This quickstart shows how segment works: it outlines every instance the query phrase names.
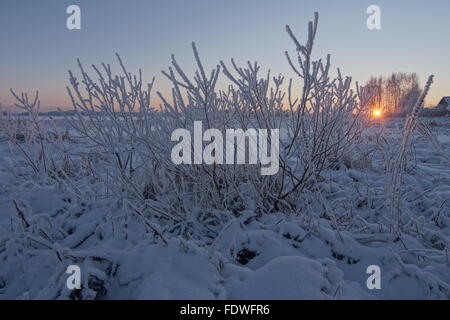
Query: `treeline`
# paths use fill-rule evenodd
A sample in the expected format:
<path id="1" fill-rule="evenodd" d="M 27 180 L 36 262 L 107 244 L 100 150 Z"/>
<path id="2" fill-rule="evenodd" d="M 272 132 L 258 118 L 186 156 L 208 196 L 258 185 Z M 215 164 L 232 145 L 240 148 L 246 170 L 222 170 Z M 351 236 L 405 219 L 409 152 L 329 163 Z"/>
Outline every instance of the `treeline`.
<path id="1" fill-rule="evenodd" d="M 393 72 L 389 77 L 377 76 L 372 76 L 366 84 L 368 87 L 372 95 L 372 99 L 370 101 L 370 105 L 374 108 L 380 109 L 385 113 L 405 114 L 410 111 L 421 92 L 418 76 L 416 73 Z"/>

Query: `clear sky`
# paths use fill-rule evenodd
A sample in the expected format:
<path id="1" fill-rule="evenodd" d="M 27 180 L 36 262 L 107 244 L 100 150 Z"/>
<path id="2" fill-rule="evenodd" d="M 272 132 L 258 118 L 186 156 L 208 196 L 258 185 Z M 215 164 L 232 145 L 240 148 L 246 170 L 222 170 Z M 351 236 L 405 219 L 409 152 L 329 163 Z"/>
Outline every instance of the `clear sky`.
<path id="1" fill-rule="evenodd" d="M 239 63 L 254 59 L 273 72 L 293 76 L 282 52 L 294 49 L 283 27 L 288 23 L 301 40 L 305 38 L 307 22 L 316 10 L 321 15 L 315 53 L 318 58 L 331 52 L 333 65 L 362 83 L 372 75 L 387 75 L 394 71 L 417 72 L 423 85 L 428 74 L 435 73 L 435 81 L 427 102 L 434 104 L 444 95 L 450 95 L 450 1 L 446 0 L 219 0 L 0 0 L 0 104 L 10 105 L 14 102 L 8 91 L 10 87 L 19 91 L 32 91 L 40 89 L 42 106 L 69 106 L 66 91 L 68 69 L 76 69 L 76 57 L 80 58 L 85 65 L 98 64 L 102 62 L 115 63 L 114 53 L 118 51 L 132 72 L 141 67 L 147 80 L 156 75 L 156 87 L 164 93 L 169 85 L 160 72 L 170 64 L 170 54 L 174 53 L 182 66 L 186 66 L 186 71 L 192 71 L 194 66 L 190 43 L 195 40 L 206 66 L 213 67 L 221 60 L 227 61 L 233 56 Z M 71 30 L 66 29 L 66 7 L 75 3 L 81 7 L 82 30 Z M 366 26 L 366 9 L 371 3 L 381 7 L 382 30 L 369 31 Z"/>

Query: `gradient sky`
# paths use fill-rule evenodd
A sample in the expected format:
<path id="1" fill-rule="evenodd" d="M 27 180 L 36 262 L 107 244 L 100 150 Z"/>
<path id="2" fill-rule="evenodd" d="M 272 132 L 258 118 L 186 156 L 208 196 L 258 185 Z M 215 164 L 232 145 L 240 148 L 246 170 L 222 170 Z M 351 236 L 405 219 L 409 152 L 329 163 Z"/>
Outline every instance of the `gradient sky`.
<path id="1" fill-rule="evenodd" d="M 450 95 L 450 1 L 446 0 L 203 0 L 0 0 L 0 103 L 7 106 L 13 103 L 9 88 L 19 91 L 33 91 L 39 88 L 43 107 L 69 106 L 66 91 L 68 69 L 76 69 L 76 57 L 80 58 L 85 65 L 107 62 L 116 67 L 114 53 L 119 52 L 130 70 L 134 72 L 141 67 L 147 80 L 156 75 L 156 88 L 166 92 L 169 84 L 160 73 L 169 66 L 171 53 L 175 54 L 180 64 L 189 72 L 194 69 L 190 43 L 195 40 L 206 67 L 213 67 L 221 60 L 229 61 L 232 56 L 240 63 L 257 60 L 266 69 L 293 77 L 283 53 L 287 49 L 292 52 L 294 48 L 283 27 L 288 23 L 299 38 L 304 41 L 307 23 L 316 11 L 321 15 L 315 53 L 316 58 L 331 52 L 333 65 L 362 83 L 372 75 L 387 75 L 394 71 L 418 72 L 422 85 L 429 73 L 436 76 L 427 103 L 434 104 L 444 95 Z M 66 7 L 72 4 L 80 5 L 82 15 L 82 30 L 71 30 L 66 29 Z M 371 3 L 381 7 L 382 30 L 371 31 L 366 28 L 366 9 Z"/>

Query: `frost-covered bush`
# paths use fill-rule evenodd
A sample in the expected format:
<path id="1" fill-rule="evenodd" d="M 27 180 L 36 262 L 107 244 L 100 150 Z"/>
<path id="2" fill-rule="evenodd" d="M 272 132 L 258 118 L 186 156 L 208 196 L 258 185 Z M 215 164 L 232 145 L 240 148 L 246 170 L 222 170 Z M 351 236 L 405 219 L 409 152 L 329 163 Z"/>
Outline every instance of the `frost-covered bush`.
<path id="1" fill-rule="evenodd" d="M 29 99 L 28 94 L 23 93 L 19 96 L 12 90 L 10 91 L 17 101 L 16 106 L 25 116 L 8 114 L 0 119 L 1 129 L 2 134 L 6 136 L 12 148 L 12 151 L 18 154 L 21 159 L 32 169 L 32 175 L 35 178 L 46 176 L 51 177 L 55 175 L 67 174 L 71 174 L 71 164 L 64 140 L 67 136 L 67 132 L 63 132 L 51 119 L 45 119 L 40 116 L 40 107 L 39 92 L 36 92 L 32 100 Z"/>
<path id="2" fill-rule="evenodd" d="M 351 88 L 351 78 L 342 76 L 338 68 L 336 79 L 331 77 L 330 55 L 325 61 L 312 59 L 312 51 L 318 23 L 318 14 L 309 25 L 307 44 L 301 45 L 288 26 L 286 30 L 296 46 L 295 64 L 287 52 L 286 56 L 299 81 L 290 79 L 286 90 L 284 77 L 260 76 L 260 66 L 256 62 L 240 68 L 232 59 L 232 70 L 223 62 L 211 71 L 205 70 L 195 45 L 193 50 L 197 68 L 192 77 L 186 74 L 172 54 L 172 67 L 162 73 L 172 82 L 171 97 L 166 97 L 158 91 L 162 103 L 159 110 L 153 110 L 150 99 L 153 84 L 143 85 L 141 70 L 138 75 L 129 74 L 119 57 L 122 75 L 114 76 L 110 66 L 103 64 L 101 70 L 94 66 L 95 81 L 79 63 L 81 75 L 80 82 L 71 71 L 69 93 L 78 116 L 70 120 L 72 127 L 92 144 L 107 171 L 98 175 L 118 198 L 128 198 L 142 202 L 147 200 L 156 201 L 172 216 L 185 216 L 194 210 L 240 211 L 250 209 L 263 213 L 285 210 L 295 212 L 301 210 L 301 202 L 305 189 L 313 189 L 323 170 L 340 166 L 360 141 L 361 131 L 366 127 L 367 119 L 366 103 L 368 98 L 365 89 L 356 85 L 356 94 Z M 257 166 L 241 165 L 237 166 L 217 165 L 175 166 L 170 159 L 171 133 L 178 128 L 192 129 L 195 120 L 202 120 L 205 129 L 215 128 L 223 132 L 229 128 L 280 129 L 286 136 L 281 142 L 279 175 L 262 177 Z M 215 87 L 222 71 L 231 84 L 225 91 Z M 302 88 L 298 95 L 292 87 Z"/>

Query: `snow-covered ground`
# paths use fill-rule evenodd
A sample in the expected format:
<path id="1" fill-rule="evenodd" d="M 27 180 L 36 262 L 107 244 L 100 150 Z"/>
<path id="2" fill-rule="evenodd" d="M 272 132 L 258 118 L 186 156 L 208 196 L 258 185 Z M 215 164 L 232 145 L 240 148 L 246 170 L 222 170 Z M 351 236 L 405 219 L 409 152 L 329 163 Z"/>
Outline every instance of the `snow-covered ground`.
<path id="1" fill-rule="evenodd" d="M 376 137 L 381 126 L 375 126 L 367 132 L 367 158 L 323 173 L 313 197 L 297 214 L 260 214 L 251 207 L 251 190 L 241 189 L 249 198 L 248 205 L 237 213 L 217 213 L 224 219 L 208 223 L 208 217 L 195 212 L 188 215 L 184 227 L 200 224 L 204 231 L 201 236 L 175 232 L 155 218 L 141 215 L 130 209 L 131 204 L 122 203 L 105 193 L 102 182 L 85 180 L 73 188 L 44 179 L 39 180 L 28 179 L 23 160 L 17 155 L 13 158 L 7 141 L 0 138 L 0 299 L 53 299 L 57 298 L 136 299 L 450 299 L 450 164 L 446 158 L 450 156 L 450 118 L 424 119 L 436 133 L 445 154 L 436 150 L 435 146 L 417 134 L 408 170 L 403 179 L 402 213 L 406 220 L 401 238 L 396 238 L 389 229 L 390 221 L 386 207 L 386 180 L 382 149 L 377 148 Z M 82 280 L 82 290 L 68 290 L 66 268 L 72 264 L 80 266 Z M 366 282 L 370 275 L 366 272 L 369 265 L 379 266 L 381 271 L 381 289 L 368 289 Z M 402 119 L 382 120 L 386 135 L 401 136 Z M 75 161 L 88 153 L 83 144 L 72 138 L 69 151 Z"/>

